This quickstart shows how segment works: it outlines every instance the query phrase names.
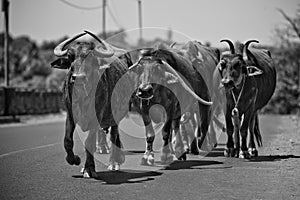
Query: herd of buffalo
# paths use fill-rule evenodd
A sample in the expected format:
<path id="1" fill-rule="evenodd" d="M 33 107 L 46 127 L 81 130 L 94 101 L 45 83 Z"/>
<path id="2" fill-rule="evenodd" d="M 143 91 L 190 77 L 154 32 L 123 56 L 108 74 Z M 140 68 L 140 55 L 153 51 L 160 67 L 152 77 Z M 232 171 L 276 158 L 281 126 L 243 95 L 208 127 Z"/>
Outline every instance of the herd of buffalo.
<path id="1" fill-rule="evenodd" d="M 145 126 L 146 138 L 146 148 L 142 161 L 142 165 L 154 165 L 153 143 L 155 138 L 154 123 L 163 122 L 162 132 L 163 144 L 161 162 L 167 163 L 172 162 L 174 153 L 178 160 L 186 160 L 186 153 L 192 153 L 197 154 L 208 146 L 213 147 L 217 145 L 216 132 L 216 127 L 227 133 L 227 141 L 224 156 L 229 157 L 250 158 L 258 155 L 256 145 L 262 145 L 262 138 L 259 127 L 258 111 L 267 104 L 274 92 L 276 84 L 276 70 L 269 51 L 257 48 L 248 48 L 251 42 L 259 43 L 255 40 L 249 40 L 243 44 L 235 45 L 228 39 L 220 41 L 229 44 L 229 51 L 221 52 L 216 48 L 206 46 L 197 41 L 189 41 L 183 45 L 174 43 L 170 46 L 162 43 L 153 47 L 129 51 L 118 48 L 104 41 L 89 31 L 85 31 L 60 43 L 54 50 L 54 54 L 59 58 L 50 64 L 56 68 L 69 70 L 64 84 L 63 97 L 67 112 L 64 142 L 64 146 L 67 154 L 66 161 L 72 165 L 79 165 L 81 161 L 78 155 L 74 155 L 73 148 L 74 144 L 73 135 L 77 123 L 83 131 L 89 131 L 85 142 L 86 160 L 83 172 L 84 177 L 96 177 L 94 157 L 97 132 L 110 132 L 111 146 L 109 150 L 110 156 L 108 170 L 120 170 L 120 166 L 125 160 L 122 143 L 120 138 L 118 125 L 123 118 L 128 116 L 128 112 L 137 112 L 142 118 Z M 97 42 L 75 41 L 85 35 L 89 35 Z M 174 149 L 172 145 L 172 132 L 176 142 Z M 187 124 L 192 125 L 192 130 L 187 128 Z M 220 120 L 220 116 L 224 118 L 225 124 Z"/>

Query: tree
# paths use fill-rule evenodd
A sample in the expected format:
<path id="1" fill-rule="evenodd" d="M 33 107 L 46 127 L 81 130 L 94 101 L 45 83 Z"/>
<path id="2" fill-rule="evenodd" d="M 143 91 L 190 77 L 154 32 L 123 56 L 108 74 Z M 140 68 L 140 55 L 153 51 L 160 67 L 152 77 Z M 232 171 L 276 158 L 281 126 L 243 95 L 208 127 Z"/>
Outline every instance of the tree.
<path id="1" fill-rule="evenodd" d="M 293 17 L 288 16 L 282 9 L 278 9 L 279 14 L 280 13 L 287 23 L 283 27 L 279 27 L 275 29 L 275 35 L 278 40 L 279 44 L 278 48 L 273 50 L 273 56 L 276 67 L 278 72 L 277 79 L 277 88 L 274 97 L 271 101 L 269 105 L 265 109 L 265 111 L 271 110 L 276 113 L 285 114 L 289 114 L 296 113 L 298 107 L 298 112 L 300 115 L 300 3 L 299 8 L 295 16 Z"/>
<path id="2" fill-rule="evenodd" d="M 295 40 L 299 42 L 300 38 L 300 5 L 299 3 L 299 8 L 297 13 L 295 17 L 293 18 L 289 17 L 282 9 L 278 9 L 278 10 L 284 18 L 288 23 L 287 26 L 287 30 L 286 28 L 285 33 L 281 32 L 281 35 L 284 37 L 285 41 L 291 41 Z"/>

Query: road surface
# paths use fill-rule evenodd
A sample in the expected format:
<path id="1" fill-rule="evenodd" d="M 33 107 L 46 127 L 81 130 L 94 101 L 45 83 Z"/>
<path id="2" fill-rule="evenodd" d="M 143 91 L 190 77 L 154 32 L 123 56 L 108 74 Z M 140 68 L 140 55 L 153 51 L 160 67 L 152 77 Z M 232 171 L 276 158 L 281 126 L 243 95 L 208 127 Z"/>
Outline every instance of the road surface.
<path id="1" fill-rule="evenodd" d="M 166 166 L 159 164 L 161 139 L 157 137 L 155 145 L 156 153 L 155 158 L 156 162 L 154 167 L 145 167 L 139 165 L 144 145 L 144 139 L 125 135 L 122 139 L 126 150 L 126 160 L 120 172 L 110 172 L 106 170 L 108 155 L 96 155 L 96 170 L 98 175 L 98 179 L 84 179 L 80 173 L 81 166 L 71 166 L 66 163 L 63 145 L 64 122 L 61 120 L 36 122 L 14 125 L 0 125 L 0 199 L 110 199 L 225 199 L 300 199 L 300 135 L 296 125 L 298 118 L 289 116 L 267 116 L 261 116 L 260 122 L 265 147 L 259 148 L 259 157 L 251 160 L 245 160 L 234 158 L 224 158 L 223 151 L 225 138 L 222 134 L 219 141 L 220 145 L 205 157 L 189 155 L 187 162 L 176 161 Z M 83 161 L 85 156 L 80 134 L 75 134 L 75 151 Z"/>

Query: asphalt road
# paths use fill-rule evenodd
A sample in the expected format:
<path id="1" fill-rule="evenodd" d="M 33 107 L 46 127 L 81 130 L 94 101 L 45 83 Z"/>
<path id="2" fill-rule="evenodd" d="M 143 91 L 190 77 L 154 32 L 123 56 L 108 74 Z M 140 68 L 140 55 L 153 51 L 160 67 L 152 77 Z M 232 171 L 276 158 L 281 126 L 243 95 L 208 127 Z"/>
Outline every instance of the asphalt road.
<path id="1" fill-rule="evenodd" d="M 261 127 L 263 135 L 264 147 L 259 148 L 259 157 L 255 159 L 245 160 L 234 158 L 224 158 L 223 151 L 225 136 L 221 135 L 219 141 L 220 145 L 205 157 L 189 155 L 187 162 L 176 161 L 167 166 L 159 164 L 161 139 L 157 137 L 155 145 L 156 153 L 155 157 L 157 161 L 153 167 L 140 166 L 140 160 L 145 143 L 142 137 L 122 136 L 126 152 L 126 160 L 120 172 L 108 172 L 105 165 L 108 161 L 108 155 L 96 155 L 96 160 L 98 179 L 84 179 L 80 173 L 81 167 L 68 165 L 65 160 L 65 153 L 62 145 L 64 129 L 64 121 L 33 123 L 21 125 L 0 126 L 0 199 L 116 199 L 256 199 L 300 199 L 300 147 L 299 130 L 296 125 L 297 118 L 274 116 L 261 116 Z M 84 160 L 84 153 L 81 134 L 75 134 L 75 151 Z"/>

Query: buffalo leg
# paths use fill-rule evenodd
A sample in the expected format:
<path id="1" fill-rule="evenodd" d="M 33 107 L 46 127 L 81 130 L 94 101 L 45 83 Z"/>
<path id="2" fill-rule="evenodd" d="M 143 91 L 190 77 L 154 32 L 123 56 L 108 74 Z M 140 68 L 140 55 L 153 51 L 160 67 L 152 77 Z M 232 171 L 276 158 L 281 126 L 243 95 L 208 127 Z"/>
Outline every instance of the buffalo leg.
<path id="1" fill-rule="evenodd" d="M 251 157 L 255 157 L 258 156 L 258 151 L 257 151 L 254 139 L 254 132 L 255 124 L 257 120 L 257 112 L 251 119 L 249 125 L 249 131 L 250 133 L 249 138 L 248 151 Z"/>
<path id="2" fill-rule="evenodd" d="M 101 154 L 105 154 L 109 153 L 109 149 L 106 138 L 106 134 L 102 128 L 100 128 L 97 132 L 97 152 Z"/>
<path id="3" fill-rule="evenodd" d="M 246 159 L 250 158 L 250 155 L 248 151 L 247 144 L 247 139 L 249 124 L 250 121 L 252 116 L 252 113 L 248 111 L 244 115 L 244 117 L 240 132 L 241 134 L 241 150 L 239 156 L 241 158 L 246 158 Z"/>
<path id="4" fill-rule="evenodd" d="M 234 127 L 233 126 L 231 113 L 231 109 L 229 108 L 227 108 L 226 114 L 225 119 L 226 117 L 226 123 L 227 137 L 227 141 L 226 146 L 224 152 L 224 156 L 227 157 L 234 157 L 236 152 L 235 151 L 234 147 L 233 134 Z"/>
<path id="5" fill-rule="evenodd" d="M 121 142 L 119 133 L 117 125 L 111 127 L 111 148 L 111 152 L 109 162 L 110 164 L 108 168 L 110 170 L 120 170 L 120 165 L 124 163 L 125 161 L 125 155 L 123 151 L 122 152 L 123 147 Z"/>
<path id="6" fill-rule="evenodd" d="M 195 155 L 198 155 L 199 154 L 199 150 L 198 148 L 197 141 L 198 131 L 200 130 L 199 126 L 199 122 L 194 119 L 196 118 L 192 117 L 191 116 L 190 120 L 193 132 L 193 137 L 191 138 L 192 140 L 190 145 L 191 153 Z M 197 119 L 199 120 L 199 116 Z"/>
<path id="7" fill-rule="evenodd" d="M 87 137 L 85 141 L 85 142 L 86 160 L 84 168 L 84 177 L 88 178 L 92 177 L 96 177 L 95 166 L 94 157 L 94 153 L 96 149 L 96 136 L 97 130 L 95 129 L 91 129 L 89 132 Z"/>
<path id="8" fill-rule="evenodd" d="M 184 123 L 181 122 L 180 125 L 179 130 L 180 128 L 179 133 L 181 134 L 184 151 L 187 153 L 189 153 L 190 149 L 189 144 L 189 134 L 187 130 L 187 127 L 185 127 L 189 125 L 189 123 L 190 119 L 188 122 Z M 193 133 L 191 138 L 194 138 L 194 134 Z"/>
<path id="9" fill-rule="evenodd" d="M 171 147 L 170 138 L 169 140 L 171 133 L 170 135 L 171 129 L 172 119 L 168 119 L 165 123 L 165 124 L 162 131 L 163 141 L 163 146 L 161 159 L 162 163 L 169 163 L 173 161 L 173 157 L 171 153 Z"/>
<path id="10" fill-rule="evenodd" d="M 209 125 L 210 117 L 210 108 L 209 106 L 205 106 L 199 103 L 199 110 L 201 110 L 200 117 L 198 124 L 200 124 L 199 130 L 198 128 L 198 133 L 197 137 L 199 138 L 200 136 L 200 140 L 198 140 L 198 147 L 200 150 L 207 134 Z"/>
<path id="11" fill-rule="evenodd" d="M 180 122 L 180 118 L 176 119 L 175 118 L 172 122 L 172 128 L 174 131 L 176 139 L 175 148 L 175 155 L 178 160 L 186 160 L 186 155 L 187 153 L 184 148 L 183 137 L 181 134 L 181 132 L 179 130 Z"/>
<path id="12" fill-rule="evenodd" d="M 148 115 L 144 115 L 143 117 L 143 121 L 146 128 L 146 149 L 141 161 L 141 164 L 144 165 L 153 165 L 154 163 L 154 159 L 153 144 L 155 137 L 154 129 L 153 128 L 150 117 Z"/>
<path id="13" fill-rule="evenodd" d="M 240 134 L 241 118 L 239 112 L 235 107 L 232 111 L 232 121 L 234 129 L 233 133 L 234 135 L 234 139 L 236 152 L 238 152 L 240 148 Z M 238 157 L 238 154 L 236 154 L 236 157 Z"/>
<path id="14" fill-rule="evenodd" d="M 67 153 L 66 161 L 71 165 L 79 165 L 81 161 L 80 160 L 79 156 L 75 155 L 74 154 L 73 149 L 74 143 L 73 139 L 73 135 L 75 128 L 75 124 L 71 113 L 67 112 L 65 133 L 64 142 L 64 147 Z"/>

